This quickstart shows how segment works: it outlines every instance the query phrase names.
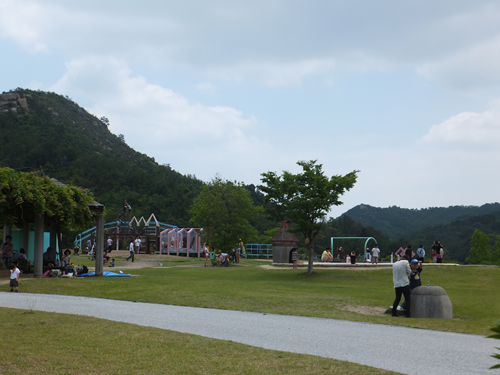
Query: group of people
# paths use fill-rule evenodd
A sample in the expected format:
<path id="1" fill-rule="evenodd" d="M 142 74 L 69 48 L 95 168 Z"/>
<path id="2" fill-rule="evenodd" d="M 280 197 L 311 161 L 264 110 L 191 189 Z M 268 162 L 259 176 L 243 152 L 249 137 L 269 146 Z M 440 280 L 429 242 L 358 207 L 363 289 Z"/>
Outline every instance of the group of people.
<path id="1" fill-rule="evenodd" d="M 128 258 L 126 258 L 126 260 L 127 262 L 130 258 L 132 263 L 133 261 L 134 263 L 134 256 L 135 254 L 139 254 L 140 251 L 142 246 L 142 242 L 140 238 L 140 236 L 136 236 L 135 240 L 133 237 L 130 241 L 129 248 L 129 252 L 130 254 Z"/>
<path id="2" fill-rule="evenodd" d="M 410 311 L 411 305 L 411 293 L 414 288 L 421 286 L 421 276 L 423 259 L 420 255 L 418 259 L 413 259 L 410 253 L 403 254 L 398 261 L 393 264 L 393 282 L 396 296 L 392 308 L 392 317 L 398 317 L 397 310 L 402 297 L 403 295 L 405 299 L 402 308 L 405 312 L 405 317 L 411 317 Z"/>
<path id="3" fill-rule="evenodd" d="M 423 245 L 419 245 L 419 247 L 416 254 L 412 250 L 412 246 L 408 245 L 405 249 L 401 247 L 394 253 L 398 258 L 398 260 L 402 259 L 406 255 L 412 258 L 416 257 L 423 262 L 424 258 L 425 258 L 426 252 Z M 433 242 L 432 249 L 432 258 L 434 263 L 442 263 L 444 255 L 444 249 L 440 241 L 437 240 Z"/>
<path id="4" fill-rule="evenodd" d="M 219 253 L 211 248 L 206 244 L 204 244 L 204 248 L 201 254 L 202 257 L 205 258 L 204 266 L 207 267 L 207 261 L 210 259 L 211 266 L 213 267 L 221 265 L 221 255 L 224 253 Z M 232 249 L 232 250 L 229 256 L 229 262 L 240 263 L 241 255 L 241 248 Z"/>
<path id="5" fill-rule="evenodd" d="M 367 248 L 367 255 L 373 264 L 377 264 L 380 256 L 380 250 L 376 244 L 371 251 Z M 321 262 L 333 262 L 334 259 L 330 246 L 323 251 L 321 258 Z M 356 264 L 356 251 L 352 251 L 346 255 L 346 263 Z M 343 247 L 337 247 L 337 261 L 341 261 L 341 256 L 344 251 Z"/>

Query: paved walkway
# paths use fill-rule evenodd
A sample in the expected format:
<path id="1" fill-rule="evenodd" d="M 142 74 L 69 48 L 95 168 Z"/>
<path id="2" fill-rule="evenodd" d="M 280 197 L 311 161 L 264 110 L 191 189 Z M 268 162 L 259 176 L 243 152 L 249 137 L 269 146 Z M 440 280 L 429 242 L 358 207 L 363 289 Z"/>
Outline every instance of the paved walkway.
<path id="1" fill-rule="evenodd" d="M 490 356 L 498 352 L 494 346 L 500 346 L 499 340 L 488 339 L 481 336 L 442 332 L 403 327 L 328 319 L 291 316 L 154 304 L 71 296 L 0 292 L 0 307 L 16 308 L 82 315 L 194 334 L 217 339 L 229 340 L 268 349 L 308 354 L 349 361 L 408 374 L 424 375 L 495 374 L 495 370 L 487 369 L 498 362 Z"/>

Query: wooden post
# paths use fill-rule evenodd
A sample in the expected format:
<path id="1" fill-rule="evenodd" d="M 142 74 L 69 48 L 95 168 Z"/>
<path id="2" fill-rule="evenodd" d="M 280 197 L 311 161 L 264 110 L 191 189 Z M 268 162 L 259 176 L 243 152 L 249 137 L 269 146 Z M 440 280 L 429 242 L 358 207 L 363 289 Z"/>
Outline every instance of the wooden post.
<path id="1" fill-rule="evenodd" d="M 95 276 L 103 276 L 103 266 L 104 234 L 104 218 L 102 214 L 98 214 L 96 218 L 96 241 L 95 258 L 96 256 L 95 265 Z"/>
<path id="2" fill-rule="evenodd" d="M 44 248 L 43 250 L 44 244 L 44 215 L 36 212 L 35 219 L 35 241 L 34 246 L 35 244 L 34 251 L 34 277 L 38 278 L 42 277 L 43 273 L 43 256 Z"/>
<path id="3" fill-rule="evenodd" d="M 52 219 L 50 222 L 50 242 L 49 246 L 52 248 L 53 252 L 56 256 L 55 259 L 57 259 L 57 255 L 59 255 L 59 259 L 62 259 L 60 252 L 60 248 L 58 252 L 57 245 L 57 224 Z"/>
<path id="4" fill-rule="evenodd" d="M 6 237 L 7 235 L 11 235 L 11 226 L 9 226 L 5 225 L 4 227 L 3 236 L 3 240 L 2 244 L 3 243 L 6 241 Z"/>
<path id="5" fill-rule="evenodd" d="M 27 222 L 23 222 L 22 235 L 22 240 L 21 247 L 25 249 L 26 256 L 28 257 L 29 255 L 29 223 Z"/>

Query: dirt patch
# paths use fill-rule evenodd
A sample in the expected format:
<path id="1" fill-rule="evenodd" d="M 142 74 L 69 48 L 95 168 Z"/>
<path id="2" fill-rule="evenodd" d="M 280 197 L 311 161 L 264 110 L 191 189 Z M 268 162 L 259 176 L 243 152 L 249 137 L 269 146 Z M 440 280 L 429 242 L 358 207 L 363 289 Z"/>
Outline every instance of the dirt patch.
<path id="1" fill-rule="evenodd" d="M 354 312 L 366 315 L 385 315 L 387 309 L 382 307 L 364 306 L 343 305 L 341 306 L 337 306 L 338 309 Z"/>

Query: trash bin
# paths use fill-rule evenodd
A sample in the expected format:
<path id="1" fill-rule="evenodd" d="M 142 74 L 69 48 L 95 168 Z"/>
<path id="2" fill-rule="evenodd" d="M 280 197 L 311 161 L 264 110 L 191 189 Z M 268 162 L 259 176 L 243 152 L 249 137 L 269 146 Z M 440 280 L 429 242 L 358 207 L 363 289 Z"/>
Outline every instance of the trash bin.
<path id="1" fill-rule="evenodd" d="M 414 318 L 426 318 L 449 319 L 453 319 L 452 305 L 451 301 L 446 292 L 442 287 L 436 286 L 421 286 L 413 289 L 411 296 L 411 316 Z"/>

